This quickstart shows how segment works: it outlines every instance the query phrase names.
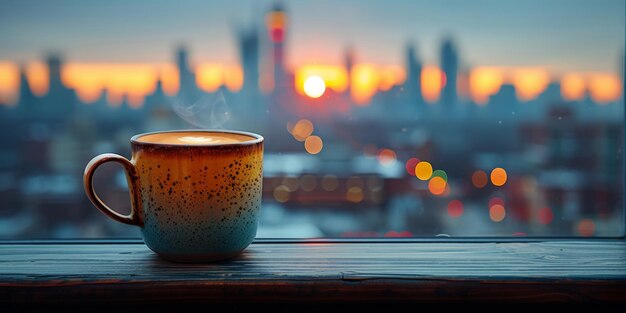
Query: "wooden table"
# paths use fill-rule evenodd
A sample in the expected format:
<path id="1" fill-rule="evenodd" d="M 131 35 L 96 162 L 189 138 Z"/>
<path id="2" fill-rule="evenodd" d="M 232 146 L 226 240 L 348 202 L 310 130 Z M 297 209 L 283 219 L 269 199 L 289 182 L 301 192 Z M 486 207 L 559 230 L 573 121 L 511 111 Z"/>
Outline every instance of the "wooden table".
<path id="1" fill-rule="evenodd" d="M 569 241 L 490 243 L 471 242 L 373 243 L 254 243 L 240 256 L 225 263 L 196 265 L 169 263 L 161 260 L 142 244 L 19 244 L 0 244 L 0 301 L 12 305 L 41 303 L 80 304 L 86 303 L 127 304 L 197 302 L 268 302 L 289 301 L 323 303 L 337 301 L 377 302 L 390 300 L 399 301 L 562 301 L 626 301 L 626 242 L 621 240 L 590 240 L 586 241 Z"/>

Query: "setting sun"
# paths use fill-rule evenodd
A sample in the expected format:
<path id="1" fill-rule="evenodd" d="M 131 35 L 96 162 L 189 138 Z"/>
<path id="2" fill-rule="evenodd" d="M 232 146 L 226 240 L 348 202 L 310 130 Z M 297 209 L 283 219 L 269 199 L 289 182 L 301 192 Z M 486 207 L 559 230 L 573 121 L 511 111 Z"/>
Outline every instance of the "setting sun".
<path id="1" fill-rule="evenodd" d="M 324 94 L 326 90 L 326 86 L 325 82 L 321 77 L 317 76 L 310 76 L 305 80 L 303 89 L 306 95 L 312 98 L 318 98 Z"/>

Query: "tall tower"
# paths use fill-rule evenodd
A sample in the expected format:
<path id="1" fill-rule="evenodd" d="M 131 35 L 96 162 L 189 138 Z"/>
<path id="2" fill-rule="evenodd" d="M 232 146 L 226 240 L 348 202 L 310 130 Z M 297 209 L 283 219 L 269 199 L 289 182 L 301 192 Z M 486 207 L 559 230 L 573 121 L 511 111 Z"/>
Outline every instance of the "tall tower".
<path id="1" fill-rule="evenodd" d="M 188 59 L 188 52 L 184 46 L 179 46 L 176 52 L 176 61 L 177 67 L 179 74 L 179 96 L 188 97 L 194 97 L 196 90 L 195 75 L 191 68 Z"/>
<path id="2" fill-rule="evenodd" d="M 33 105 L 36 99 L 36 98 L 29 85 L 28 82 L 24 65 L 20 65 L 20 74 L 19 97 L 19 105 L 29 107 Z"/>
<path id="3" fill-rule="evenodd" d="M 52 54 L 47 57 L 47 64 L 49 72 L 48 74 L 49 88 L 49 95 L 57 95 L 65 89 L 62 83 L 61 78 L 61 66 L 62 62 L 59 56 L 55 54 Z"/>
<path id="4" fill-rule="evenodd" d="M 347 87 L 346 91 L 348 95 L 351 95 L 352 91 L 352 72 L 354 64 L 354 49 L 350 46 L 346 51 L 345 55 L 344 64 L 346 70 L 347 78 Z"/>
<path id="5" fill-rule="evenodd" d="M 250 28 L 240 30 L 238 36 L 240 47 L 240 54 L 244 75 L 243 88 L 243 92 L 247 94 L 256 94 L 259 90 L 259 37 L 256 28 L 252 27 Z"/>
<path id="6" fill-rule="evenodd" d="M 266 17 L 266 21 L 270 39 L 272 43 L 272 57 L 273 69 L 274 91 L 275 93 L 289 87 L 288 85 L 287 76 L 285 65 L 284 44 L 286 34 L 287 18 L 287 14 L 280 4 L 276 3 Z"/>
<path id="7" fill-rule="evenodd" d="M 443 42 L 441 49 L 441 68 L 446 77 L 446 83 L 443 89 L 440 103 L 441 102 L 447 109 L 451 108 L 457 101 L 457 89 L 458 61 L 458 55 L 455 46 L 450 38 L 446 38 Z"/>
<path id="8" fill-rule="evenodd" d="M 407 76 L 406 81 L 404 85 L 404 89 L 408 99 L 411 104 L 416 105 L 421 104 L 423 101 L 421 91 L 421 79 L 422 65 L 418 60 L 416 56 L 416 50 L 413 44 L 409 44 L 406 49 L 406 70 Z"/>

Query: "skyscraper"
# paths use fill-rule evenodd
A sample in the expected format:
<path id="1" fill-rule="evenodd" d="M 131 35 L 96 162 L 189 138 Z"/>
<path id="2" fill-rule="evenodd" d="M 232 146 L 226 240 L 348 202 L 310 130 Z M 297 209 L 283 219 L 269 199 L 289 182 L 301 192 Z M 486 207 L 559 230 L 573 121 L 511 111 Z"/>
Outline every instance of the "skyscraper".
<path id="1" fill-rule="evenodd" d="M 181 46 L 176 50 L 176 61 L 177 67 L 179 74 L 179 90 L 178 95 L 190 101 L 195 100 L 193 97 L 197 96 L 197 86 L 195 80 L 195 74 L 191 68 L 189 64 L 188 57 L 188 53 L 185 47 Z"/>
<path id="2" fill-rule="evenodd" d="M 240 55 L 244 76 L 243 87 L 242 91 L 247 94 L 257 94 L 259 89 L 259 37 L 255 27 L 245 29 L 241 29 L 238 34 L 238 38 L 240 46 Z"/>
<path id="3" fill-rule="evenodd" d="M 409 44 L 406 49 L 406 69 L 407 77 L 404 86 L 404 91 L 407 97 L 407 101 L 414 105 L 421 105 L 423 102 L 421 91 L 421 78 L 422 66 L 416 56 L 415 48 L 413 44 Z"/>
<path id="4" fill-rule="evenodd" d="M 75 108 L 77 101 L 75 92 L 64 85 L 61 78 L 62 60 L 60 56 L 56 54 L 50 54 L 47 58 L 49 89 L 47 95 L 43 98 L 41 107 L 38 107 L 34 112 L 27 112 L 31 116 L 37 116 L 43 119 L 53 120 L 56 122 L 61 122 L 65 120 Z"/>
<path id="5" fill-rule="evenodd" d="M 442 71 L 445 73 L 446 81 L 444 88 L 443 88 L 440 102 L 445 106 L 445 110 L 447 111 L 452 108 L 457 101 L 457 78 L 459 67 L 458 54 L 451 38 L 446 38 L 443 42 L 441 49 L 440 59 Z"/>
<path id="6" fill-rule="evenodd" d="M 347 78 L 347 86 L 346 91 L 348 95 L 351 95 L 352 89 L 352 71 L 354 63 L 354 51 L 352 47 L 350 47 L 346 50 L 345 54 L 344 65 L 346 70 Z"/>
<path id="7" fill-rule="evenodd" d="M 36 100 L 36 98 L 31 89 L 28 83 L 24 66 L 20 64 L 20 74 L 19 97 L 19 102 L 20 106 L 31 107 Z"/>
<path id="8" fill-rule="evenodd" d="M 287 79 L 287 75 L 285 66 L 284 43 L 286 35 L 287 15 L 281 4 L 276 3 L 273 7 L 271 11 L 267 14 L 266 21 L 270 39 L 272 43 L 272 56 L 273 72 L 274 92 L 276 93 L 290 87 Z"/>

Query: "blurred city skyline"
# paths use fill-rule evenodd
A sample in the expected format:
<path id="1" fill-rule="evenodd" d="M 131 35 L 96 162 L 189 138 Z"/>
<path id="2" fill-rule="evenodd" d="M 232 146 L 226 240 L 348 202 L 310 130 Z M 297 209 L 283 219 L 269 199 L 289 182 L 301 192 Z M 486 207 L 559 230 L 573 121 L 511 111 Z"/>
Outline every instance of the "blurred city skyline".
<path id="1" fill-rule="evenodd" d="M 459 84 L 464 82 L 473 101 L 484 104 L 506 82 L 515 85 L 520 100 L 534 99 L 553 81 L 561 82 L 564 99 L 579 100 L 589 91 L 595 102 L 603 103 L 617 100 L 621 94 L 620 62 L 623 58 L 624 18 L 624 2 L 607 0 L 593 6 L 584 6 L 584 1 L 555 1 L 542 3 L 546 10 L 532 9 L 533 5 L 478 0 L 472 7 L 432 2 L 407 1 L 355 3 L 348 1 L 332 4 L 299 2 L 287 2 L 289 31 L 286 35 L 286 65 L 296 78 L 296 90 L 302 92 L 303 79 L 297 78 L 313 73 L 322 77 L 330 89 L 342 93 L 347 87 L 348 76 L 343 62 L 348 48 L 354 52 L 353 82 L 356 87 L 352 97 L 364 104 L 378 91 L 386 91 L 406 80 L 404 51 L 409 44 L 415 44 L 417 57 L 422 65 L 422 86 L 431 103 L 436 102 L 440 90 L 439 47 L 446 38 L 453 39 L 461 56 Z M 191 65 L 196 74 L 196 83 L 204 92 L 213 92 L 223 85 L 232 91 L 240 91 L 244 79 L 242 66 L 237 58 L 237 32 L 242 28 L 255 27 L 264 39 L 264 16 L 273 1 L 254 2 L 234 1 L 219 5 L 186 2 L 179 6 L 163 2 L 151 2 L 147 10 L 155 16 L 132 15 L 145 3 L 128 3 L 114 2 L 94 8 L 91 2 L 79 2 L 71 6 L 41 3 L 36 5 L 50 6 L 49 10 L 28 10 L 30 2 L 2 3 L 0 25 L 5 31 L 0 34 L 0 40 L 5 43 L 0 48 L 0 103 L 16 103 L 18 94 L 20 65 L 24 66 L 29 85 L 38 96 L 47 92 L 47 68 L 42 60 L 46 52 L 55 51 L 64 58 L 62 80 L 69 87 L 75 89 L 83 102 L 95 102 L 105 87 L 112 103 L 120 103 L 125 94 L 133 105 L 140 105 L 146 95 L 152 94 L 159 78 L 167 95 L 178 91 L 177 69 L 170 55 L 178 44 L 184 44 L 191 52 Z M 45 27 L 47 20 L 42 14 L 53 14 L 62 7 L 67 17 L 53 28 Z M 167 12 L 173 16 L 189 14 L 184 24 L 156 18 Z M 386 16 L 383 24 L 373 23 L 378 7 L 384 6 L 379 14 Z M 344 20 L 341 27 L 327 37 L 328 25 L 336 26 L 338 18 Z M 493 41 L 485 30 L 493 24 L 499 26 L 493 29 Z M 602 29 L 603 36 L 582 36 L 587 32 L 597 32 Z M 387 18 L 389 14 L 396 14 L 398 18 Z M 580 26 L 579 20 L 585 20 L 585 27 Z M 25 36 L 13 36 L 21 31 Z M 352 11 L 359 14 L 343 14 Z"/>

